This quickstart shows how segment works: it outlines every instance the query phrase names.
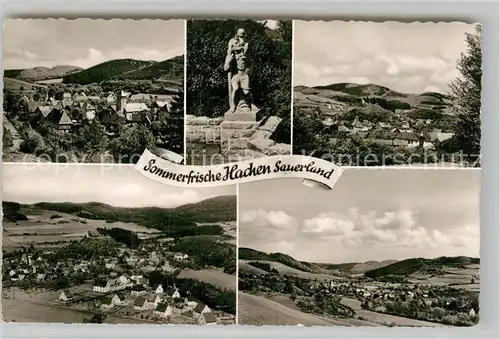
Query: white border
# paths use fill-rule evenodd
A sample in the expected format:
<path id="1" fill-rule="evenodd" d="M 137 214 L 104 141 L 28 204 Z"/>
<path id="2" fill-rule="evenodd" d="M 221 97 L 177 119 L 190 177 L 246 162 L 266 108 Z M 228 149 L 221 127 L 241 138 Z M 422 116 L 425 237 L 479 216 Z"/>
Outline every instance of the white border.
<path id="1" fill-rule="evenodd" d="M 293 155 L 293 133 L 294 127 L 293 129 L 294 113 L 294 62 L 295 40 L 295 20 L 292 20 L 292 43 L 291 50 L 292 48 L 291 65 L 291 102 L 290 106 L 291 110 L 290 115 L 291 113 L 290 120 L 290 135 L 291 133 L 290 142 L 290 154 Z"/>
<path id="2" fill-rule="evenodd" d="M 184 156 L 183 154 L 184 159 L 183 163 L 186 164 L 187 162 L 187 142 L 186 131 L 187 125 L 186 120 L 187 110 L 186 112 L 187 104 L 187 20 L 184 20 L 184 94 L 183 92 L 184 98 L 183 106 L 184 113 L 183 111 L 184 116 L 183 123 L 183 140 Z"/>
<path id="3" fill-rule="evenodd" d="M 236 310 L 235 314 L 236 318 L 236 324 L 239 324 L 239 308 L 238 297 L 239 275 L 239 211 L 239 203 L 240 197 L 239 193 L 240 189 L 240 184 L 236 184 L 236 239 L 236 286 L 235 290 L 236 294 Z"/>

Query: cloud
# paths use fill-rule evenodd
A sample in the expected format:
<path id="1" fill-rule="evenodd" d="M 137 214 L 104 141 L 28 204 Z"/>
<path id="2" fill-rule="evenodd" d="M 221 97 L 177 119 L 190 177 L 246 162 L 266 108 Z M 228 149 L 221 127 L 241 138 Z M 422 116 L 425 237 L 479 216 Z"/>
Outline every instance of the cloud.
<path id="1" fill-rule="evenodd" d="M 279 251 L 287 253 L 295 248 L 296 244 L 297 227 L 298 225 L 296 218 L 282 210 L 248 209 L 240 210 L 239 217 L 239 241 L 241 246 L 249 247 L 267 252 L 274 252 Z"/>
<path id="2" fill-rule="evenodd" d="M 59 65 L 72 65 L 86 68 L 105 61 L 116 59 L 131 58 L 141 60 L 149 60 L 162 61 L 184 53 L 185 45 L 185 26 L 183 20 L 123 20 L 119 19 L 109 20 L 97 20 L 87 19 L 67 20 L 37 19 L 6 19 L 4 26 L 4 69 L 19 69 L 40 66 L 51 67 Z"/>
<path id="3" fill-rule="evenodd" d="M 397 91 L 408 93 L 423 93 L 426 87 L 431 86 L 441 93 L 449 92 L 448 83 L 460 74 L 456 71 L 456 63 L 461 53 L 465 51 L 465 33 L 473 33 L 474 25 L 458 23 L 409 23 L 387 22 L 383 23 L 330 21 L 332 22 L 296 21 L 294 29 L 294 85 L 314 86 L 345 82 L 351 82 L 361 84 L 372 83 L 389 87 Z"/>
<path id="4" fill-rule="evenodd" d="M 321 234 L 322 237 L 328 237 L 334 235 L 339 235 L 346 234 L 354 230 L 354 223 L 346 218 L 341 216 L 336 213 L 322 213 L 316 217 L 311 219 L 305 220 L 303 232 L 308 233 L 316 233 Z"/>
<path id="5" fill-rule="evenodd" d="M 418 214 L 411 210 L 401 209 L 386 212 L 370 211 L 361 214 L 358 209 L 352 208 L 346 213 L 321 213 L 316 217 L 305 220 L 302 231 L 312 237 L 316 237 L 317 241 L 329 241 L 334 240 L 338 241 L 347 248 L 354 249 L 376 248 L 413 249 L 419 249 L 439 251 L 445 249 L 475 247 L 479 245 L 479 226 L 471 224 L 463 225 L 459 227 L 443 231 L 422 226 L 419 222 Z"/>
<path id="6" fill-rule="evenodd" d="M 235 195 L 235 186 L 230 186 L 205 189 L 191 189 L 174 187 L 161 184 L 146 178 L 139 173 L 131 166 L 123 166 L 115 165 L 104 170 L 101 166 L 77 165 L 50 165 L 45 167 L 35 164 L 29 166 L 21 164 L 8 164 L 4 166 L 3 187 L 3 198 L 8 201 L 13 201 L 30 204 L 40 202 L 73 202 L 77 203 L 100 202 L 121 207 L 174 207 L 197 202 L 212 197 L 223 195 Z"/>
<path id="7" fill-rule="evenodd" d="M 239 219 L 241 223 L 249 223 L 255 226 L 268 227 L 273 227 L 279 229 L 286 229 L 290 227 L 294 227 L 296 224 L 296 220 L 294 217 L 283 211 L 277 210 L 268 210 L 260 209 L 258 210 L 245 210 L 240 213 Z"/>

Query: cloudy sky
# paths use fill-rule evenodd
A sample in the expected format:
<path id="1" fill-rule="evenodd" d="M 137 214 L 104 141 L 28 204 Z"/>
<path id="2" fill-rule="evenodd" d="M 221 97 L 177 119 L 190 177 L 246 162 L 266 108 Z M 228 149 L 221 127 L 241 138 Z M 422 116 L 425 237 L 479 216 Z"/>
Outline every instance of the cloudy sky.
<path id="1" fill-rule="evenodd" d="M 389 22 L 383 23 L 330 21 L 332 22 L 309 21 L 294 21 L 294 85 L 314 86 L 345 82 L 382 85 L 404 93 L 421 93 L 426 91 L 449 92 L 448 83 L 460 74 L 456 69 L 456 63 L 461 53 L 466 51 L 465 38 L 464 34 L 474 32 L 474 25 L 459 23 L 407 23 Z"/>
<path id="2" fill-rule="evenodd" d="M 40 202 L 73 202 L 77 203 L 92 202 L 100 202 L 119 207 L 173 207 L 196 202 L 209 198 L 222 195 L 236 195 L 236 190 L 235 186 L 212 188 L 194 189 L 178 188 L 158 183 L 145 177 L 131 166 L 107 165 L 71 165 L 23 164 L 3 164 L 3 200 L 29 204 Z"/>
<path id="3" fill-rule="evenodd" d="M 399 260 L 412 257 L 465 256 L 479 256 L 479 214 L 480 172 L 473 170 L 450 170 L 346 169 L 332 191 L 303 186 L 300 179 L 284 179 L 258 182 L 240 185 L 239 212 L 239 245 L 267 252 L 282 252 L 304 261 L 332 263 L 363 262 L 373 260 Z"/>
<path id="4" fill-rule="evenodd" d="M 21 69 L 39 66 L 51 67 L 59 65 L 71 65 L 86 68 L 105 61 L 122 58 L 162 61 L 184 53 L 185 45 L 185 35 L 184 20 L 105 20 L 81 19 L 73 20 L 51 19 L 5 19 L 4 24 L 3 47 L 4 69 Z"/>

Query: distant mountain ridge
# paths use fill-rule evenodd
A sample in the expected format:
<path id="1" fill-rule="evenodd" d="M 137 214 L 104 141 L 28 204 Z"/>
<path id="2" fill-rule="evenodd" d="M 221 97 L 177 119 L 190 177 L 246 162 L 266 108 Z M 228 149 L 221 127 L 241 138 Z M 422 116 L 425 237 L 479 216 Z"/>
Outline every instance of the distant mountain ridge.
<path id="1" fill-rule="evenodd" d="M 316 263 L 306 262 L 297 260 L 288 255 L 280 253 L 268 253 L 244 247 L 239 247 L 239 260 L 266 261 L 277 262 L 298 270 L 305 272 L 322 274 L 336 271 L 340 273 L 351 274 L 364 274 L 366 277 L 375 278 L 391 275 L 410 275 L 417 272 L 428 272 L 439 269 L 443 266 L 452 267 L 461 267 L 472 264 L 479 264 L 480 259 L 467 257 L 441 257 L 433 259 L 415 258 L 400 260 L 370 261 L 362 263 L 346 263 L 338 264 Z"/>
<path id="2" fill-rule="evenodd" d="M 14 221 L 24 217 L 18 211 L 23 207 L 30 207 L 76 215 L 84 218 L 113 221 L 132 222 L 148 227 L 155 228 L 159 230 L 169 230 L 177 228 L 196 226 L 196 222 L 205 222 L 232 221 L 236 220 L 236 196 L 220 196 L 211 198 L 192 204 L 183 205 L 173 208 L 146 207 L 134 208 L 116 207 L 102 203 L 95 202 L 83 203 L 70 203 L 66 202 L 58 203 L 54 203 L 42 202 L 30 205 L 24 205 L 13 202 L 3 201 L 2 204 L 4 212 L 4 217 L 8 220 Z"/>
<path id="3" fill-rule="evenodd" d="M 445 113 L 452 113 L 449 109 L 452 104 L 452 98 L 445 94 L 435 92 L 413 93 L 402 93 L 381 85 L 371 84 L 339 83 L 334 84 L 310 87 L 301 85 L 294 87 L 294 105 L 298 107 L 306 107 L 311 108 L 315 107 L 326 114 L 331 114 L 331 109 L 326 109 L 324 105 L 332 105 L 339 108 L 339 112 L 344 108 L 364 108 L 370 111 L 374 110 L 378 113 L 389 113 L 398 109 L 430 109 L 439 110 Z M 380 106 L 375 108 L 375 104 Z"/>
<path id="4" fill-rule="evenodd" d="M 184 56 L 180 55 L 160 62 L 154 61 L 147 61 L 131 59 L 120 59 L 107 61 L 75 73 L 69 74 L 63 78 L 63 83 L 77 83 L 82 85 L 110 80 L 165 80 L 176 81 L 183 80 L 184 76 Z"/>
<path id="5" fill-rule="evenodd" d="M 16 79 L 26 81 L 39 81 L 52 79 L 61 78 L 69 74 L 82 70 L 82 68 L 77 66 L 65 65 L 61 65 L 50 68 L 48 67 L 39 66 L 27 69 L 20 69 L 4 70 L 4 77 Z"/>
<path id="6" fill-rule="evenodd" d="M 480 264 L 480 259 L 462 256 L 457 257 L 441 257 L 432 259 L 418 258 L 414 258 L 398 261 L 392 264 L 365 272 L 365 276 L 372 278 L 377 278 L 385 276 L 390 276 L 399 275 L 406 276 L 417 272 L 422 273 L 439 273 L 443 266 L 462 268 L 467 265 L 476 264 Z"/>

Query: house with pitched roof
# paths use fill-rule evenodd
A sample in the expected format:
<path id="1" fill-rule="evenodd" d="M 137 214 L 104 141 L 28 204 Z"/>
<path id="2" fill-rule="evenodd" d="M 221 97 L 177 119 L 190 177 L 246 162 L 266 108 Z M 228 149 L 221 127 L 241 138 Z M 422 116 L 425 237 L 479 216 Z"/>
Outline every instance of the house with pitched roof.
<path id="1" fill-rule="evenodd" d="M 213 312 L 206 312 L 201 314 L 200 314 L 198 318 L 198 323 L 201 325 L 217 325 L 217 319 L 214 314 Z"/>
<path id="2" fill-rule="evenodd" d="M 69 301 L 73 299 L 74 299 L 74 295 L 72 294 L 70 290 L 66 289 L 67 290 L 63 290 L 60 295 L 59 298 L 60 301 Z"/>
<path id="3" fill-rule="evenodd" d="M 143 103 L 127 103 L 123 109 L 122 113 L 123 112 L 125 116 L 127 122 L 141 122 L 146 120 L 148 116 L 147 117 L 146 113 L 149 113 L 150 109 Z"/>
<path id="4" fill-rule="evenodd" d="M 116 305 L 120 303 L 120 298 L 115 294 L 111 296 L 107 296 L 102 300 L 101 307 L 106 309 L 110 309 L 114 307 Z"/>
<path id="5" fill-rule="evenodd" d="M 164 292 L 162 284 L 157 284 L 154 286 L 154 290 L 156 294 L 162 294 Z"/>
<path id="6" fill-rule="evenodd" d="M 98 279 L 94 282 L 93 291 L 96 292 L 106 293 L 109 292 L 111 289 L 111 282 L 103 279 Z"/>
<path id="7" fill-rule="evenodd" d="M 137 310 L 147 310 L 148 305 L 147 300 L 141 297 L 137 298 L 136 298 L 134 302 L 134 309 Z"/>
<path id="8" fill-rule="evenodd" d="M 142 296 L 146 295 L 146 290 L 144 286 L 142 285 L 136 285 L 132 287 L 131 294 L 133 296 Z"/>
<path id="9" fill-rule="evenodd" d="M 84 111 L 84 116 L 86 120 L 91 121 L 95 119 L 96 115 L 96 109 L 91 103 L 87 102 L 86 102 L 83 109 Z"/>
<path id="10" fill-rule="evenodd" d="M 72 120 L 66 112 L 65 110 L 54 109 L 53 108 L 45 118 L 47 122 L 48 121 L 55 125 L 57 129 L 61 131 L 68 132 L 70 131 L 73 125 L 73 121 Z"/>
<path id="11" fill-rule="evenodd" d="M 180 298 L 181 296 L 179 290 L 176 288 L 168 288 L 166 292 L 167 296 L 173 298 Z"/>
<path id="12" fill-rule="evenodd" d="M 171 306 L 165 303 L 159 303 L 156 307 L 155 312 L 154 310 L 155 315 L 163 317 L 166 317 L 172 314 L 172 310 Z"/>
<path id="13" fill-rule="evenodd" d="M 190 296 L 189 296 L 184 299 L 185 304 L 189 307 L 191 307 L 193 308 L 197 306 L 198 302 L 194 297 Z"/>
<path id="14" fill-rule="evenodd" d="M 157 294 L 153 294 L 149 296 L 147 300 L 148 304 L 148 308 L 151 309 L 155 309 L 158 304 L 160 303 L 161 299 L 159 295 Z"/>
<path id="15" fill-rule="evenodd" d="M 203 303 L 199 302 L 193 310 L 193 312 L 198 313 L 196 314 L 201 314 L 211 312 L 211 310 L 208 306 Z"/>

